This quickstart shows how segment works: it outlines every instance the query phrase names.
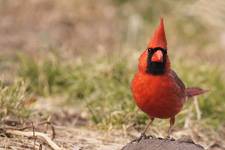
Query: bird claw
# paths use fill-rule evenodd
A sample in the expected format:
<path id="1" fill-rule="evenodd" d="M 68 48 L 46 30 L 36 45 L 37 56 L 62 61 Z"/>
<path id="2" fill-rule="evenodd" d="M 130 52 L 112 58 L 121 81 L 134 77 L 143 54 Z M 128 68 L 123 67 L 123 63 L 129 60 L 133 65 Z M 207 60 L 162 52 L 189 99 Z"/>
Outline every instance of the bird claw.
<path id="1" fill-rule="evenodd" d="M 142 133 L 141 136 L 131 141 L 131 143 L 135 142 L 139 143 L 142 139 L 147 139 L 147 137 L 145 133 Z"/>
<path id="2" fill-rule="evenodd" d="M 145 133 L 142 133 L 141 136 L 131 141 L 131 143 L 135 142 L 139 143 L 142 139 L 146 139 L 153 138 L 153 136 L 151 135 L 147 136 Z"/>

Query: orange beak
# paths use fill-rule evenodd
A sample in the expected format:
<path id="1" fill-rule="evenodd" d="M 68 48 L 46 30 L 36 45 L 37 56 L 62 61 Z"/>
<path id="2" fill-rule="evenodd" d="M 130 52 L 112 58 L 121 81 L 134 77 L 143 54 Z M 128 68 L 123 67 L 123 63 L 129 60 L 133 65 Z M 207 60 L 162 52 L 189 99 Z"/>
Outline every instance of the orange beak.
<path id="1" fill-rule="evenodd" d="M 163 56 L 162 51 L 158 50 L 153 54 L 153 55 L 151 59 L 152 62 L 163 62 Z"/>

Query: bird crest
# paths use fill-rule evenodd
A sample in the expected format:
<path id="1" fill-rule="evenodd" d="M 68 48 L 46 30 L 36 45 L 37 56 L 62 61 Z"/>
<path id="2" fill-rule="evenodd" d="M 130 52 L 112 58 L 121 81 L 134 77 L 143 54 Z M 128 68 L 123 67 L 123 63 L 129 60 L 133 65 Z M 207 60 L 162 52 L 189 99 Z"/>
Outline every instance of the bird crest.
<path id="1" fill-rule="evenodd" d="M 163 18 L 160 19 L 160 23 L 159 25 L 155 31 L 148 45 L 148 48 L 154 48 L 156 47 L 167 48 L 167 43 L 164 27 Z"/>

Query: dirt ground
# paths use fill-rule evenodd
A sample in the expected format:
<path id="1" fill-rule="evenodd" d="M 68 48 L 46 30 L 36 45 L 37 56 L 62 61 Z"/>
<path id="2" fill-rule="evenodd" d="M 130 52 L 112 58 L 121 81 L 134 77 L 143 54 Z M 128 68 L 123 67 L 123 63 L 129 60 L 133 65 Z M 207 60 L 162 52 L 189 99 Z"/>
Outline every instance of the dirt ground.
<path id="1" fill-rule="evenodd" d="M 102 131 L 91 128 L 78 126 L 60 126 L 56 125 L 54 126 L 56 134 L 53 142 L 57 145 L 62 149 L 71 150 L 118 150 L 123 147 L 133 139 L 139 135 L 138 132 L 133 131 L 129 132 L 129 131 L 124 132 L 121 130 Z M 34 138 L 28 138 L 24 136 L 18 136 L 12 135 L 9 137 L 4 137 L 2 134 L 0 137 L 0 149 L 9 150 L 21 150 L 26 149 L 30 150 L 37 149 L 52 149 L 45 141 L 38 139 L 34 140 Z M 189 136 L 189 138 L 193 139 L 195 143 L 199 144 L 206 148 L 210 150 L 225 150 L 225 145 L 223 145 L 223 139 L 216 139 L 219 141 L 212 140 L 213 137 L 203 139 L 207 135 L 203 132 L 194 133 L 194 131 L 186 130 L 181 130 L 173 132 L 173 137 L 183 137 Z M 42 131 L 38 128 L 36 132 L 42 132 L 51 137 L 52 133 L 50 129 L 46 130 L 42 130 Z M 32 131 L 31 129 L 22 132 Z M 181 139 L 177 138 L 175 139 Z"/>
<path id="2" fill-rule="evenodd" d="M 71 127 L 59 126 L 55 126 L 56 133 L 56 137 L 53 142 L 57 143 L 57 145 L 63 149 L 72 150 L 77 150 L 81 149 L 90 150 L 112 150 L 121 149 L 121 148 L 124 144 L 128 142 L 128 139 L 121 136 L 120 132 L 108 133 L 80 127 Z M 9 150 L 18 149 L 16 150 L 29 149 L 39 149 L 41 144 L 43 144 L 41 149 L 51 149 L 48 145 L 43 143 L 44 142 L 36 141 L 35 146 L 34 145 L 34 141 L 33 139 L 29 139 L 25 137 L 20 137 L 16 136 L 18 137 L 8 138 L 0 137 L 1 143 L 0 149 L 5 149 Z"/>
<path id="3" fill-rule="evenodd" d="M 85 118 L 86 114 L 81 114 L 73 109 L 65 107 L 65 108 L 57 104 L 57 100 L 55 98 L 54 104 L 49 99 L 41 99 L 33 106 L 34 112 L 34 120 L 32 120 L 35 128 L 34 132 L 39 132 L 43 133 L 47 135 L 51 138 L 53 135 L 52 129 L 48 126 L 44 125 L 38 125 L 39 122 L 43 122 L 43 118 L 46 118 L 43 108 L 44 107 L 48 108 L 45 110 L 53 113 L 48 118 L 54 125 L 55 137 L 53 140 L 59 147 L 63 149 L 74 150 L 119 150 L 132 140 L 140 135 L 140 131 L 131 126 L 118 129 L 99 130 L 94 126 Z M 183 138 L 188 139 L 192 139 L 196 143 L 201 145 L 205 148 L 212 150 L 221 150 L 225 149 L 225 146 L 223 141 L 224 129 L 216 133 L 212 129 L 202 128 L 200 124 L 196 123 L 191 123 L 191 126 L 186 128 L 180 129 L 176 126 L 172 135 L 173 138 L 178 139 Z M 28 149 L 40 149 L 40 144 L 43 149 L 51 149 L 48 144 L 44 141 L 39 139 L 35 140 L 32 137 L 28 138 L 24 136 L 16 136 L 12 134 L 6 138 L 4 132 L 1 132 L 0 139 L 0 149 L 12 150 L 17 149 L 17 150 Z M 166 134 L 166 130 L 162 132 L 162 129 L 156 125 L 153 125 L 148 134 L 150 134 L 154 136 L 163 138 Z M 33 132 L 33 128 L 27 128 L 29 129 L 23 130 L 23 132 Z M 21 126 L 26 126 L 30 125 L 30 121 L 26 121 L 26 124 Z M 2 127 L 8 127 L 7 125 Z"/>
<path id="4" fill-rule="evenodd" d="M 11 117 L 6 118 L 0 126 L 0 145 L 0 149 L 8 150 L 12 150 L 17 149 L 17 150 L 30 149 L 40 149 L 41 146 L 43 150 L 44 149 L 51 149 L 51 147 L 44 141 L 39 138 L 38 137 L 35 141 L 33 137 L 20 136 L 7 133 L 1 130 L 7 128 L 19 129 L 26 127 L 30 127 L 27 129 L 21 131 L 23 132 L 30 132 L 34 134 L 38 132 L 46 134 L 46 135 L 51 138 L 54 136 L 53 142 L 61 148 L 67 150 L 77 150 L 81 149 L 94 150 L 112 150 L 121 149 L 124 144 L 128 143 L 130 138 L 121 130 L 112 130 L 108 131 L 100 130 L 90 124 L 90 122 L 85 117 L 81 116 L 82 114 L 73 111 L 73 109 L 67 108 L 61 108 L 60 107 L 55 100 L 54 104 L 48 99 L 40 99 L 33 107 L 33 119 L 25 120 L 18 120 Z M 54 133 L 50 125 L 40 124 L 46 120 L 50 120 L 54 127 Z M 43 107 L 48 108 L 43 112 Z M 45 119 L 46 117 L 51 119 Z"/>

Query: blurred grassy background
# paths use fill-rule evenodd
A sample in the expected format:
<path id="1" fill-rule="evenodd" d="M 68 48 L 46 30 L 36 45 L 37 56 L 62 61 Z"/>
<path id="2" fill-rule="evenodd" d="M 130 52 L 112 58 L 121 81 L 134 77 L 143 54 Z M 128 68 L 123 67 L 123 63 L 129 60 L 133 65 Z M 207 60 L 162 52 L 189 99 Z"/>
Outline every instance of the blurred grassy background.
<path id="1" fill-rule="evenodd" d="M 31 95 L 42 97 L 60 97 L 62 104 L 74 107 L 76 109 L 88 112 L 88 117 L 94 123 L 103 128 L 137 125 L 142 125 L 146 123 L 147 118 L 142 112 L 138 111 L 132 99 L 130 88 L 130 83 L 137 68 L 138 57 L 146 47 L 147 42 L 158 23 L 160 16 L 164 17 L 169 50 L 172 66 L 184 81 L 187 86 L 200 86 L 211 91 L 207 94 L 199 97 L 200 106 L 202 113 L 202 118 L 200 122 L 216 129 L 225 127 L 225 107 L 224 103 L 225 91 L 224 72 L 225 40 L 225 2 L 221 0 L 190 1 L 144 0 L 135 1 L 131 0 L 73 0 L 69 1 L 51 0 L 23 0 L 19 1 L 7 0 L 0 0 L 0 49 L 0 76 L 2 83 L 0 101 L 0 109 L 4 110 L 7 106 L 7 113 L 0 113 L 1 116 L 14 115 L 16 111 L 12 105 L 18 105 L 10 102 L 18 101 L 21 109 L 17 109 L 20 113 L 16 114 L 20 116 L 28 116 L 24 101 Z M 178 126 L 183 127 L 186 117 L 190 112 L 190 104 L 187 104 L 184 110 L 178 117 Z M 21 98 L 21 93 L 5 92 L 5 88 L 12 90 L 16 87 L 26 96 Z M 26 88 L 15 82 L 19 78 L 26 83 Z M 191 120 L 197 120 L 194 115 Z"/>

